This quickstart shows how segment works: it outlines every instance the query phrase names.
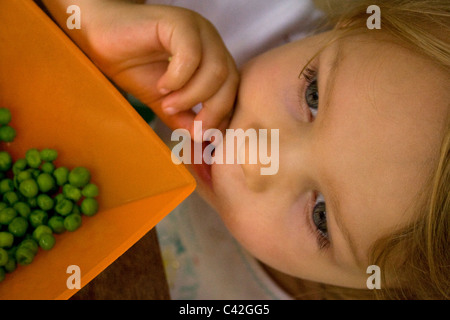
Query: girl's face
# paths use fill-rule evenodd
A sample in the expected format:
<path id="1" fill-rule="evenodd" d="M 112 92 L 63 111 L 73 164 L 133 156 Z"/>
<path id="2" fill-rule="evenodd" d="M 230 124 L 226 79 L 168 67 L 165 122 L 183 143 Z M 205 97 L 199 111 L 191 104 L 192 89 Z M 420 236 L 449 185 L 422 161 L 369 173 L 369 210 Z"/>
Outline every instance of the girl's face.
<path id="1" fill-rule="evenodd" d="M 279 129 L 279 169 L 276 175 L 261 175 L 259 164 L 214 164 L 211 168 L 211 182 L 200 178 L 198 190 L 219 213 L 229 230 L 248 251 L 265 264 L 295 277 L 347 287 L 366 288 L 369 247 L 379 238 L 391 233 L 412 220 L 415 202 L 421 194 L 427 177 L 436 161 L 445 122 L 448 117 L 448 81 L 443 73 L 426 60 L 391 42 L 376 39 L 370 35 L 351 36 L 335 42 L 328 46 L 311 62 L 305 75 L 298 75 L 313 55 L 320 51 L 329 35 L 325 33 L 280 47 L 257 57 L 244 66 L 235 112 L 228 127 L 234 129 Z"/>

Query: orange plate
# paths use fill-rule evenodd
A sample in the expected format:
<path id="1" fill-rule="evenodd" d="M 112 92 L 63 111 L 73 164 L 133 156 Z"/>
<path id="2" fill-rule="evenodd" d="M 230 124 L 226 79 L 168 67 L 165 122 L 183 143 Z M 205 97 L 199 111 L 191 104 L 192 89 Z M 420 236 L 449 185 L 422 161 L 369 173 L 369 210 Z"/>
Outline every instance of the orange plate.
<path id="1" fill-rule="evenodd" d="M 29 148 L 56 148 L 60 153 L 55 165 L 68 167 L 85 166 L 91 170 L 93 181 L 98 184 L 102 194 L 98 198 L 101 210 L 95 217 L 83 217 L 83 226 L 73 233 L 69 232 L 57 236 L 57 243 L 51 251 L 40 251 L 31 265 L 19 267 L 0 284 L 0 299 L 67 299 L 77 291 L 67 289 L 67 266 L 74 265 L 80 266 L 82 286 L 89 282 L 151 229 L 195 189 L 195 181 L 184 166 L 175 166 L 171 160 L 170 151 L 114 87 L 56 25 L 30 0 L 9 0 L 0 2 L 0 106 L 10 108 L 13 116 L 11 124 L 19 133 L 12 144 L 3 144 L 0 148 L 10 151 L 14 159 L 23 157 Z"/>

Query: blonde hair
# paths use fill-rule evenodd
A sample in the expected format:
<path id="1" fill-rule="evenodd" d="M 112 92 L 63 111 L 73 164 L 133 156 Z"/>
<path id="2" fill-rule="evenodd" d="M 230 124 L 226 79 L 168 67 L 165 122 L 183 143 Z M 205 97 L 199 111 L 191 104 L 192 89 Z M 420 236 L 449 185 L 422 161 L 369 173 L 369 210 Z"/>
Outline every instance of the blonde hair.
<path id="1" fill-rule="evenodd" d="M 379 240 L 374 244 L 371 256 L 372 263 L 379 266 L 382 271 L 382 281 L 384 285 L 381 290 L 360 290 L 321 285 L 315 287 L 315 293 L 320 290 L 323 298 L 335 299 L 339 298 L 418 299 L 450 299 L 450 252 L 448 246 L 449 242 L 450 184 L 450 122 L 448 109 L 446 126 L 443 130 L 441 148 L 435 167 L 430 172 L 428 182 L 424 187 L 422 195 L 413 206 L 417 212 L 416 219 L 411 224 L 395 233 Z M 327 17 L 334 27 L 336 37 L 343 37 L 350 34 L 367 31 L 366 22 L 369 16 L 366 11 L 371 4 L 379 6 L 381 13 L 381 32 L 390 34 L 400 43 L 417 53 L 427 58 L 447 74 L 450 81 L 450 6 L 450 2 L 446 0 L 350 0 L 344 1 L 316 0 L 320 8 L 327 13 Z"/>

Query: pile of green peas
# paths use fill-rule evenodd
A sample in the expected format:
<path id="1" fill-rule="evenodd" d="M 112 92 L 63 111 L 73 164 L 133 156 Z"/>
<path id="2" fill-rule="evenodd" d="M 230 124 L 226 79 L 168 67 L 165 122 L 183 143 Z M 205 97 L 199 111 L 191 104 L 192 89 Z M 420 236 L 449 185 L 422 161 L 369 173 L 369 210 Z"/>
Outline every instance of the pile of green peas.
<path id="1" fill-rule="evenodd" d="M 91 182 L 91 174 L 87 168 L 80 166 L 72 169 L 62 166 L 57 167 L 54 163 L 58 156 L 58 152 L 53 149 L 44 149 L 40 150 L 32 148 L 26 152 L 25 157 L 14 161 L 8 151 L 0 151 L 0 283 L 4 280 L 7 273 L 13 272 L 19 265 L 23 266 L 31 264 L 39 249 L 50 250 L 54 247 L 56 241 L 55 234 L 60 234 L 66 231 L 75 231 L 82 225 L 82 215 L 93 216 L 98 212 L 98 203 L 96 199 L 99 193 L 98 187 Z M 12 142 L 16 136 L 15 130 L 8 125 L 11 119 L 11 112 L 6 108 L 0 108 L 0 140 L 6 142 Z M 13 132 L 9 129 L 7 134 L 1 132 L 4 127 L 12 128 Z"/>

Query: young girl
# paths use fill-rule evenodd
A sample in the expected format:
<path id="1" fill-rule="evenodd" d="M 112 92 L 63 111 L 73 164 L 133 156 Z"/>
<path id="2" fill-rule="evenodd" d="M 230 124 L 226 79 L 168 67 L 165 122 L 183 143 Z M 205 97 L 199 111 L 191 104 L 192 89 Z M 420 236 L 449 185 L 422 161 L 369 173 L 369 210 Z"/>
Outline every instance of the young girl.
<path id="1" fill-rule="evenodd" d="M 82 29 L 68 33 L 105 73 L 118 85 L 150 106 L 169 127 L 193 129 L 193 120 L 201 120 L 204 128 L 279 129 L 279 173 L 271 176 L 260 175 L 260 164 L 198 165 L 193 171 L 198 179 L 198 192 L 219 215 L 234 238 L 254 257 L 289 296 L 297 298 L 343 298 L 448 299 L 450 286 L 448 242 L 449 222 L 449 154 L 450 6 L 446 0 L 347 1 L 347 5 L 329 3 L 322 8 L 332 13 L 333 30 L 281 45 L 249 60 L 240 70 L 240 83 L 233 59 L 212 24 L 196 13 L 179 7 L 135 4 L 124 1 L 98 0 L 79 0 L 83 16 Z M 67 0 L 44 1 L 63 27 Z M 381 289 L 367 290 L 368 266 L 378 266 L 381 277 Z M 374 3 L 380 8 L 381 29 L 369 29 L 367 8 Z M 223 259 L 223 269 L 230 268 L 238 280 L 243 280 L 232 264 Z M 223 274 L 218 268 L 208 274 L 207 281 Z M 215 230 L 205 231 L 211 239 L 223 235 Z M 190 110 L 201 101 L 202 107 L 198 114 Z M 194 258 L 191 267 L 199 266 Z"/>

